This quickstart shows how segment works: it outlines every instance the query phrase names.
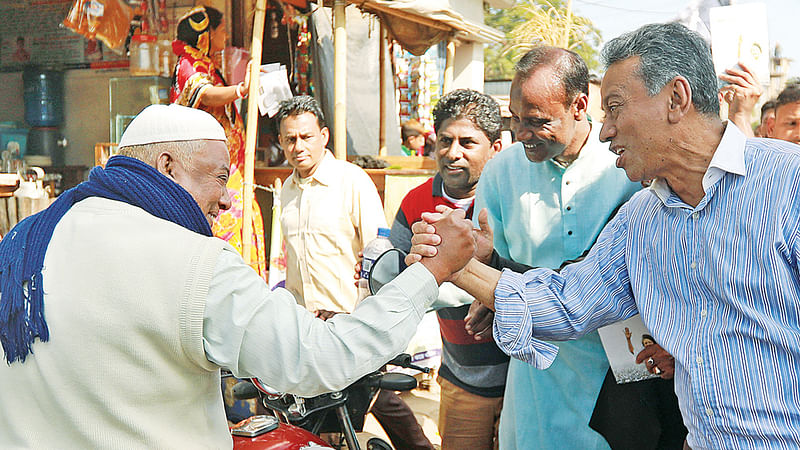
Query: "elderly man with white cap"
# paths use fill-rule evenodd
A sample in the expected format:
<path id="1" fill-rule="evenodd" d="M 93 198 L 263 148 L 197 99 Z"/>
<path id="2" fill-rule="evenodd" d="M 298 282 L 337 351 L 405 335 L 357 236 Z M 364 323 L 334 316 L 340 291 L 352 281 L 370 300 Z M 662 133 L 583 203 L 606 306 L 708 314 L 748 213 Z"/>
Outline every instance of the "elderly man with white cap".
<path id="1" fill-rule="evenodd" d="M 218 212 L 230 206 L 226 186 L 229 164 L 224 131 L 213 117 L 204 112 L 175 105 L 146 107 L 131 123 L 120 141 L 120 155 L 110 158 L 105 168 L 93 168 L 88 181 L 65 193 L 46 210 L 19 223 L 0 243 L 0 341 L 7 364 L 0 364 L 0 439 L 4 448 L 102 448 L 115 447 L 168 448 L 231 448 L 219 387 L 220 367 L 227 368 L 240 377 L 257 377 L 278 390 L 309 396 L 342 388 L 379 367 L 404 349 L 426 309 L 438 295 L 438 285 L 467 262 L 474 246 L 470 239 L 448 239 L 454 246 L 447 257 L 410 268 L 350 313 L 323 322 L 301 307 L 287 290 L 272 291 L 227 243 L 211 236 L 210 222 Z"/>

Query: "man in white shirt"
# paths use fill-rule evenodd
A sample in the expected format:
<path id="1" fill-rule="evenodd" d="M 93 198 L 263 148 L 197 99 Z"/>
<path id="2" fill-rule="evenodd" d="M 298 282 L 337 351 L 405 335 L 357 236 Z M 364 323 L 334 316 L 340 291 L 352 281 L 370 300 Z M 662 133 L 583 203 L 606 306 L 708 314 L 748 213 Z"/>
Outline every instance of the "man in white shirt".
<path id="1" fill-rule="evenodd" d="M 47 210 L 18 224 L 0 244 L 0 341 L 7 364 L 0 364 L 0 440 L 4 448 L 230 448 L 232 444 L 222 404 L 219 368 L 228 368 L 238 377 L 258 377 L 277 390 L 308 396 L 343 388 L 367 373 L 373 371 L 404 349 L 426 309 L 439 293 L 436 286 L 465 264 L 474 247 L 470 232 L 451 249 L 460 254 L 407 270 L 351 313 L 323 322 L 296 304 L 293 296 L 282 288 L 272 292 L 231 246 L 211 235 L 212 218 L 231 204 L 226 187 L 229 163 L 224 131 L 213 117 L 202 111 L 175 105 L 147 107 L 130 125 L 120 141 L 120 155 L 110 158 L 105 168 L 94 168 L 88 181 L 65 193 Z"/>

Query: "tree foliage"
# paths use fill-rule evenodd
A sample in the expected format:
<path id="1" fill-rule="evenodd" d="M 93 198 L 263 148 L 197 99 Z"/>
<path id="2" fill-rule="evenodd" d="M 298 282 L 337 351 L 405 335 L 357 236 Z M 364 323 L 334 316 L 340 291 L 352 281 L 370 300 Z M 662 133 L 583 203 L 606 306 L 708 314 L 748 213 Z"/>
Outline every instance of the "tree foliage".
<path id="1" fill-rule="evenodd" d="M 565 0 L 519 0 L 511 9 L 495 9 L 485 5 L 485 23 L 505 33 L 506 39 L 504 43 L 488 45 L 484 51 L 485 79 L 509 79 L 513 77 L 513 68 L 515 63 L 527 50 L 536 45 L 549 45 L 560 46 L 568 21 Z M 600 32 L 589 19 L 573 13 L 569 21 L 571 23 L 568 48 L 581 56 L 591 71 L 599 67 L 598 50 L 601 40 Z"/>

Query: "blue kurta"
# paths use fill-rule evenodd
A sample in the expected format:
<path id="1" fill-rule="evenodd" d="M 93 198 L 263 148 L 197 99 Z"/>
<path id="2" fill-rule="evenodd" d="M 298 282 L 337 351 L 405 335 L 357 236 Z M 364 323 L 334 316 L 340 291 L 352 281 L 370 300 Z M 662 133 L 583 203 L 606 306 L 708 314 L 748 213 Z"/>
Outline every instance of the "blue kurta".
<path id="1" fill-rule="evenodd" d="M 500 152 L 485 167 L 478 186 L 475 212 L 487 207 L 494 234 L 494 247 L 501 256 L 527 265 L 557 268 L 566 260 L 577 258 L 589 248 L 615 209 L 640 188 L 640 184 L 629 182 L 623 170 L 615 168 L 615 157 L 597 137 L 601 126 L 595 123 L 590 135 L 577 160 L 564 169 L 552 161 L 533 163 L 527 160 L 521 144 L 516 144 Z M 548 370 L 540 370 L 513 358 L 510 363 L 499 434 L 501 448 L 574 449 L 607 449 L 608 445 L 602 436 L 588 426 L 598 394 L 609 366 L 597 332 L 593 332 L 576 341 L 558 343 L 559 355 Z"/>

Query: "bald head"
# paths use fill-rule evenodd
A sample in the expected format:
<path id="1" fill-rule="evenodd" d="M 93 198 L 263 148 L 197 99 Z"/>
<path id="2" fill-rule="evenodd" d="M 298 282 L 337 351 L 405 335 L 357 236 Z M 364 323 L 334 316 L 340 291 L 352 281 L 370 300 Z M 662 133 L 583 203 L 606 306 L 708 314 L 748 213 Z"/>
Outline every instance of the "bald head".
<path id="1" fill-rule="evenodd" d="M 515 67 L 515 79 L 520 83 L 525 81 L 540 69 L 545 67 L 550 69 L 554 84 L 560 85 L 563 89 L 565 94 L 565 104 L 570 104 L 576 96 L 582 93 L 588 96 L 588 85 L 589 75 L 587 66 L 581 57 L 574 52 L 553 46 L 537 46 L 528 51 L 518 62 Z"/>

